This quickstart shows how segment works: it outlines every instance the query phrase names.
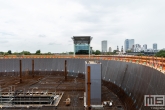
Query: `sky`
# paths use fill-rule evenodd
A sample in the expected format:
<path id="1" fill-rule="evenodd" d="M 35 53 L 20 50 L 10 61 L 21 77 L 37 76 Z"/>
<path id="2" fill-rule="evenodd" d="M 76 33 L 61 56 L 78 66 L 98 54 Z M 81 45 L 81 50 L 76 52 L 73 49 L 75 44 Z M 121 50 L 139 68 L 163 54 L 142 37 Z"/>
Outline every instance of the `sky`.
<path id="1" fill-rule="evenodd" d="M 101 40 L 108 40 L 108 47 L 112 47 L 113 50 L 117 48 L 118 45 L 120 50 L 122 45 L 124 47 L 124 39 L 135 39 L 135 44 L 141 44 L 139 45 L 147 44 L 148 48 L 152 48 L 152 43 L 158 43 L 158 49 L 165 48 L 165 5 L 165 0 L 0 0 L 0 51 L 6 51 L 10 50 L 13 52 L 29 51 L 33 53 L 40 49 L 42 53 L 43 52 L 50 52 L 54 53 L 67 52 L 73 51 L 73 41 L 70 37 L 77 36 L 89 36 L 93 37 L 91 44 L 94 50 L 101 50 Z"/>

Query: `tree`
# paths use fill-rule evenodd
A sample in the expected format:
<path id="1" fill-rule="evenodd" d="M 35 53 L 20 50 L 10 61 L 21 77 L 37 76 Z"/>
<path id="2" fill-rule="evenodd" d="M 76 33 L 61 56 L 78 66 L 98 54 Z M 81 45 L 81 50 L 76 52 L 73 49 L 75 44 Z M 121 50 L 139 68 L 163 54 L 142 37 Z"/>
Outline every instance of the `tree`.
<path id="1" fill-rule="evenodd" d="M 20 55 L 22 53 L 15 52 L 11 54 L 15 55 Z"/>
<path id="2" fill-rule="evenodd" d="M 36 54 L 41 54 L 41 52 L 42 51 L 38 50 L 37 49 Z"/>
<path id="3" fill-rule="evenodd" d="M 95 55 L 100 55 L 102 53 L 98 50 L 96 50 Z"/>
<path id="4" fill-rule="evenodd" d="M 23 51 L 19 54 L 26 55 L 30 55 L 32 54 L 28 51 Z"/>
<path id="5" fill-rule="evenodd" d="M 46 53 L 49 55 L 51 55 L 51 52 Z"/>
<path id="6" fill-rule="evenodd" d="M 131 50 L 127 50 L 126 53 L 131 53 Z"/>
<path id="7" fill-rule="evenodd" d="M 69 52 L 69 54 L 74 54 L 74 52 Z"/>
<path id="8" fill-rule="evenodd" d="M 9 53 L 7 52 L 5 52 L 4 55 L 9 55 Z"/>
<path id="9" fill-rule="evenodd" d="M 157 53 L 156 54 L 155 56 L 160 57 L 165 57 L 165 50 L 161 50 Z"/>
<path id="10" fill-rule="evenodd" d="M 114 50 L 113 53 L 116 54 L 117 50 Z"/>
<path id="11" fill-rule="evenodd" d="M 10 50 L 9 49 L 7 53 L 9 54 L 12 54 L 12 51 Z"/>
<path id="12" fill-rule="evenodd" d="M 95 54 L 96 53 L 95 50 L 92 50 L 92 54 Z"/>
<path id="13" fill-rule="evenodd" d="M 0 55 L 4 55 L 4 52 L 0 52 Z"/>

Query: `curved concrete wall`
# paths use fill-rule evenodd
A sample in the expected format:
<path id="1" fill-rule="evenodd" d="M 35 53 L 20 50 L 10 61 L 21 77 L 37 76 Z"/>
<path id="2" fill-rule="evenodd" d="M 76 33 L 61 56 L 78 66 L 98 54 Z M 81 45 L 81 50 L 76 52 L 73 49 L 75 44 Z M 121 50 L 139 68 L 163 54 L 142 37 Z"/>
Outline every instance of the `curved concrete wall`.
<path id="1" fill-rule="evenodd" d="M 149 108 L 144 107 L 143 101 L 144 99 L 144 95 L 150 95 L 148 94 L 155 95 L 165 95 L 165 87 L 164 89 L 165 83 L 165 74 L 162 73 L 152 68 L 146 66 L 133 63 L 117 61 L 109 60 L 99 60 L 102 64 L 102 77 L 103 79 L 112 83 L 123 89 L 128 96 L 132 99 L 134 103 L 133 106 L 138 110 L 142 110 L 151 109 Z M 52 71 L 50 70 L 57 71 L 63 71 L 64 69 L 64 60 L 67 60 L 67 68 L 70 74 L 71 73 L 76 73 L 74 74 L 81 73 L 85 73 L 85 60 L 92 60 L 90 59 L 68 59 L 63 58 L 57 59 L 59 58 L 51 59 L 44 58 L 46 59 L 34 59 L 35 65 L 34 63 L 35 69 L 35 71 Z M 18 73 L 19 69 L 19 59 L 0 59 L 0 72 L 13 72 L 13 70 Z M 32 59 L 22 59 L 22 70 L 26 72 L 27 69 L 31 71 L 32 67 Z"/>

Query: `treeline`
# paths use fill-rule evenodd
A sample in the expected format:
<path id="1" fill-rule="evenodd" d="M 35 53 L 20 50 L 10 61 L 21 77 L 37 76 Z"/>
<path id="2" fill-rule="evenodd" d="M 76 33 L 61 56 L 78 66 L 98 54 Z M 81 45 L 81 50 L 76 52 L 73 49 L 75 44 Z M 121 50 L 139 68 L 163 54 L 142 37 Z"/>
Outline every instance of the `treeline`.
<path id="1" fill-rule="evenodd" d="M 165 57 L 165 50 L 161 50 L 157 53 L 156 54 L 155 56 L 160 57 Z"/>
<path id="2" fill-rule="evenodd" d="M 8 52 L 0 52 L 0 55 L 51 55 L 55 54 L 50 52 L 46 53 L 41 53 L 41 50 L 38 50 L 34 53 L 32 53 L 28 51 L 17 52 L 13 52 L 10 50 L 6 51 Z M 92 54 L 95 55 L 116 55 L 117 53 L 117 51 L 115 50 L 112 52 L 104 52 L 102 53 L 101 51 L 97 50 L 92 50 Z M 57 53 L 63 55 L 69 55 L 67 54 L 72 55 L 75 53 L 73 52 L 64 52 L 60 53 Z"/>
<path id="3" fill-rule="evenodd" d="M 96 51 L 94 50 L 93 49 L 92 54 L 99 55 L 116 55 L 117 54 L 117 50 L 115 50 L 112 52 L 104 52 L 102 53 L 101 51 L 97 50 Z"/>
<path id="4" fill-rule="evenodd" d="M 41 50 L 38 50 L 34 53 L 30 53 L 29 51 L 15 52 L 11 53 L 13 52 L 10 50 L 6 51 L 8 52 L 0 52 L 0 55 L 52 55 L 52 53 L 51 52 L 45 53 L 41 53 Z"/>

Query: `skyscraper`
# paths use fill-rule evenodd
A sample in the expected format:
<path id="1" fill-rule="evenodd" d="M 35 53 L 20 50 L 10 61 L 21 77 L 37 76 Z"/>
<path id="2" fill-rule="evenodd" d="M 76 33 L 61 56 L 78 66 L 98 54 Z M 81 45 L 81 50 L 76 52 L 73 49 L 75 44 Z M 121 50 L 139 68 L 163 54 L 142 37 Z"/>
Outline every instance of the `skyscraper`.
<path id="1" fill-rule="evenodd" d="M 148 49 L 147 48 L 147 44 L 144 44 L 143 47 L 144 50 Z"/>
<path id="2" fill-rule="evenodd" d="M 142 49 L 140 44 L 135 44 L 134 47 L 133 51 L 136 52 L 141 52 Z"/>
<path id="3" fill-rule="evenodd" d="M 124 43 L 124 49 L 125 53 L 127 50 L 131 50 L 133 45 L 134 45 L 134 39 L 126 39 Z"/>
<path id="4" fill-rule="evenodd" d="M 117 50 L 119 53 L 119 47 L 117 45 Z"/>
<path id="5" fill-rule="evenodd" d="M 154 43 L 153 46 L 153 50 L 157 50 L 157 43 Z"/>
<path id="6" fill-rule="evenodd" d="M 109 52 L 112 52 L 112 48 L 110 46 L 109 48 Z"/>
<path id="7" fill-rule="evenodd" d="M 107 40 L 103 40 L 101 43 L 101 51 L 103 52 L 107 52 Z"/>
<path id="8" fill-rule="evenodd" d="M 121 48 L 121 52 L 123 53 L 123 45 Z"/>

